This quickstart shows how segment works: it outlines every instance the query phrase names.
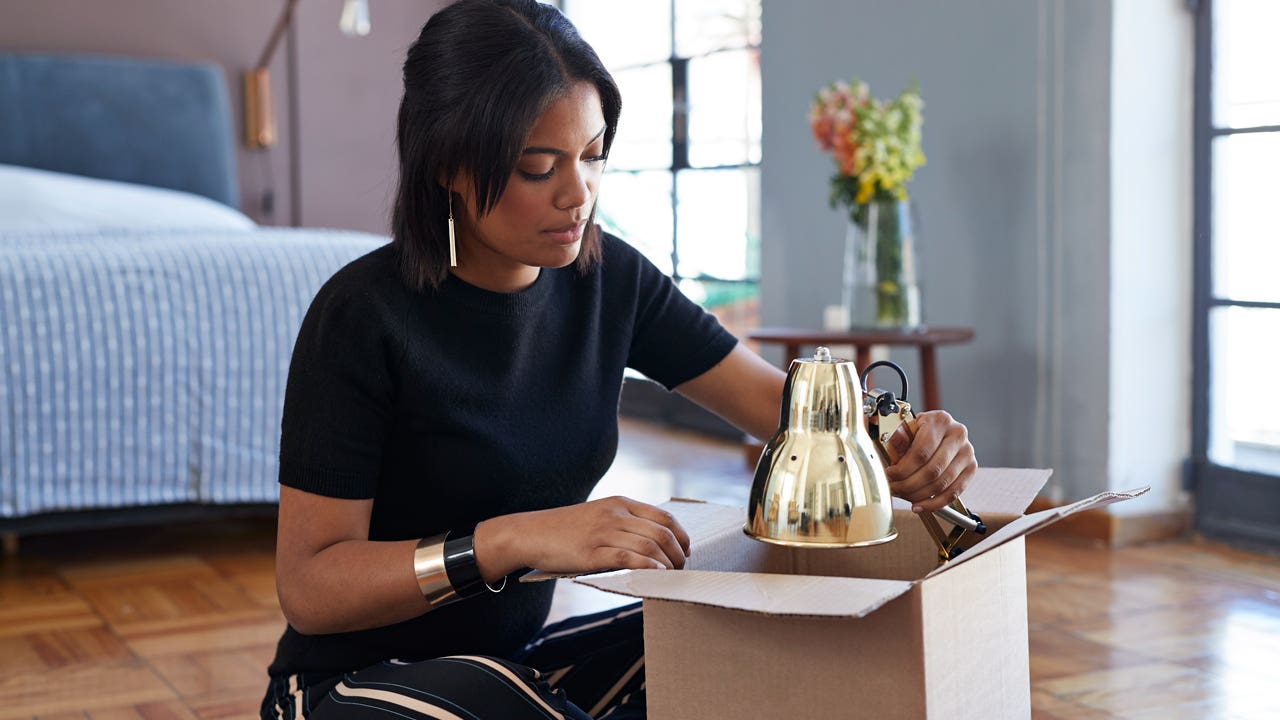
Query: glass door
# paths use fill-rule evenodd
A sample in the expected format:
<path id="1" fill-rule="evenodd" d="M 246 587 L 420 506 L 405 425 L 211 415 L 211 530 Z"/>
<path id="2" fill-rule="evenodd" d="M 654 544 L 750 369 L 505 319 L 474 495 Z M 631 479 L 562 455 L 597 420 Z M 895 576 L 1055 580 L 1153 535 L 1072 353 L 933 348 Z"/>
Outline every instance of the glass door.
<path id="1" fill-rule="evenodd" d="M 1193 426 L 1194 478 L 1197 528 L 1208 534 L 1235 542 L 1280 547 L 1280 45 L 1275 39 L 1280 26 L 1280 2 L 1269 0 L 1208 0 L 1198 3 L 1196 36 L 1195 295 Z"/>
<path id="2" fill-rule="evenodd" d="M 602 184 L 597 218 L 604 227 L 633 245 L 676 281 L 683 292 L 719 318 L 726 328 L 741 338 L 757 325 L 760 252 L 759 166 L 761 159 L 761 0 L 629 0 L 625 2 L 562 0 L 560 6 L 598 52 L 618 84 L 623 97 L 623 111 Z"/>

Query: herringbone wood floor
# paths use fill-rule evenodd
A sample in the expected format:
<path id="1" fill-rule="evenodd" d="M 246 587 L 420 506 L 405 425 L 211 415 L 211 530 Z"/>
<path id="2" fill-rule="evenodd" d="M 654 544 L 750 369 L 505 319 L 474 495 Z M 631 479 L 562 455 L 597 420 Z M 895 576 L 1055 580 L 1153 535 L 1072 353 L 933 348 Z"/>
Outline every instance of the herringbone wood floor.
<path id="1" fill-rule="evenodd" d="M 4 559 L 0 577 L 0 718 L 84 719 L 247 718 L 255 716 L 273 646 L 283 622 L 276 603 L 272 565 L 273 527 L 268 520 L 229 521 L 24 538 L 18 557 Z M 1197 541 L 1107 551 L 1076 540 L 1042 534 L 1028 540 L 1032 695 L 1036 718 L 1278 718 L 1280 711 L 1273 684 L 1280 674 L 1280 561 Z M 652 503 L 677 495 L 743 504 L 749 483 L 739 446 L 661 430 L 625 421 L 618 461 L 598 493 L 623 493 Z M 578 587 L 557 597 L 557 617 L 616 603 L 612 596 Z"/>

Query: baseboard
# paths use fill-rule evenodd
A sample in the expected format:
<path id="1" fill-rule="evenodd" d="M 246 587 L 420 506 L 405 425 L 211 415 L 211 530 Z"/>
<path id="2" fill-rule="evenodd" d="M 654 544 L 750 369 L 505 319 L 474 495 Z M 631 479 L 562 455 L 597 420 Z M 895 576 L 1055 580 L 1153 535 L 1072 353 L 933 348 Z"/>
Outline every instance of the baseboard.
<path id="1" fill-rule="evenodd" d="M 1060 520 L 1041 532 L 1078 537 L 1098 541 L 1110 547 L 1123 547 L 1138 544 L 1171 540 L 1187 536 L 1192 528 L 1192 516 L 1190 510 L 1157 512 L 1134 514 L 1112 514 L 1102 507 L 1083 511 Z M 1058 505 L 1042 497 L 1037 497 L 1027 510 L 1027 514 L 1057 507 Z"/>

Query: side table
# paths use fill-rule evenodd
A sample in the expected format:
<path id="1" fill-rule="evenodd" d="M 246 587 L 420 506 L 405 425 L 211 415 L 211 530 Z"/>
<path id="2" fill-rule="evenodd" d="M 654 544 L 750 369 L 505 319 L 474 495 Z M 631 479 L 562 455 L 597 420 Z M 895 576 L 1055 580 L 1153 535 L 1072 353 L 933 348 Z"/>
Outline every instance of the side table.
<path id="1" fill-rule="evenodd" d="M 748 338 L 763 343 L 783 344 L 784 348 L 783 371 L 787 370 L 792 359 L 801 357 L 802 348 L 808 346 L 852 345 L 855 349 L 855 364 L 860 373 L 869 363 L 872 345 L 913 346 L 918 347 L 923 387 L 917 398 L 923 396 L 923 406 L 913 402 L 913 410 L 918 411 L 941 408 L 939 384 L 937 378 L 936 349 L 938 345 L 967 343 L 974 338 L 973 328 L 924 326 L 916 328 L 874 328 L 832 331 L 825 331 L 785 328 L 760 328 L 749 333 Z"/>

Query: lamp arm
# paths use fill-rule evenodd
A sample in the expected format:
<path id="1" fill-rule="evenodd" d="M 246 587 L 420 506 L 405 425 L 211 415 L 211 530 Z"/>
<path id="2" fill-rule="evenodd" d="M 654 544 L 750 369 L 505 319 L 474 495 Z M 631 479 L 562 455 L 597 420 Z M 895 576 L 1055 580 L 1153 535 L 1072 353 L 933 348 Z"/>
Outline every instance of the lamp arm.
<path id="1" fill-rule="evenodd" d="M 298 0 L 287 0 L 284 8 L 255 67 L 261 69 L 268 65 L 282 37 L 291 23 L 294 10 Z"/>

